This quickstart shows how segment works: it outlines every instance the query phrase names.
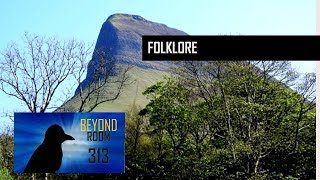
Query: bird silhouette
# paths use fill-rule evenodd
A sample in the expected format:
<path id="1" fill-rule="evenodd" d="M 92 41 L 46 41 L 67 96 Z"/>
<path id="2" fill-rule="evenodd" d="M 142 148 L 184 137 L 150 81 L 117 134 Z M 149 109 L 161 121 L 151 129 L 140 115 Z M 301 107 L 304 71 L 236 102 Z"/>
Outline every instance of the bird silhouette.
<path id="1" fill-rule="evenodd" d="M 24 168 L 24 173 L 53 173 L 58 171 L 61 165 L 63 154 L 62 150 L 61 145 L 65 140 L 75 140 L 73 137 L 65 133 L 61 126 L 54 124 L 47 129 L 43 143 L 37 148 L 31 157 L 25 169 Z"/>

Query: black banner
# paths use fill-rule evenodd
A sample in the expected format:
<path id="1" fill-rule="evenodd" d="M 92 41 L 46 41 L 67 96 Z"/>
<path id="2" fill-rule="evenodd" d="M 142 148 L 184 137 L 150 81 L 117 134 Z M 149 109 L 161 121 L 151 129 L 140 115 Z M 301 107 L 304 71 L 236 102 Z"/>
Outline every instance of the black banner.
<path id="1" fill-rule="evenodd" d="M 320 36 L 243 36 L 236 35 L 232 36 L 142 36 L 142 60 L 223 60 L 320 60 Z"/>

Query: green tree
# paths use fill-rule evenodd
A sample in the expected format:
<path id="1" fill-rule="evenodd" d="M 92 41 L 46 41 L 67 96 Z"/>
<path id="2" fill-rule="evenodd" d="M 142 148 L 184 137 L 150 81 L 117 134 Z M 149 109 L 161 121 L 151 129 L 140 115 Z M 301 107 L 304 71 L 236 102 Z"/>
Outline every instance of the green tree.
<path id="1" fill-rule="evenodd" d="M 314 178 L 315 174 L 314 162 L 315 154 L 315 125 L 314 100 L 315 80 L 313 74 L 309 74 L 298 81 L 299 75 L 291 68 L 289 62 L 224 62 L 217 61 L 213 62 L 183 62 L 176 71 L 178 76 L 165 79 L 148 88 L 144 93 L 150 98 L 150 102 L 146 107 L 147 116 L 150 122 L 150 130 L 160 138 L 157 144 L 160 164 L 164 166 L 163 177 L 172 178 L 188 178 L 195 174 L 199 178 L 270 178 L 279 177 Z"/>

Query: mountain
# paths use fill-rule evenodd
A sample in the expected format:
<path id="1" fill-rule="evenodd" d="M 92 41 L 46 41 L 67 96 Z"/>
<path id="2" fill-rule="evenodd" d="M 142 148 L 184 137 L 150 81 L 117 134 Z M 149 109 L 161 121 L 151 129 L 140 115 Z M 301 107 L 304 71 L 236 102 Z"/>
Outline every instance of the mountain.
<path id="1" fill-rule="evenodd" d="M 89 63 L 87 71 L 87 75 L 85 79 L 81 85 L 85 88 L 92 80 L 96 65 L 99 64 L 99 60 L 98 56 L 102 54 L 108 54 L 108 56 L 111 56 L 116 64 L 131 64 L 140 68 L 147 69 L 165 70 L 173 64 L 167 60 L 167 62 L 155 61 L 142 61 L 142 35 L 187 35 L 185 32 L 172 28 L 160 23 L 149 21 L 140 16 L 136 15 L 122 14 L 113 14 L 104 22 L 102 26 L 97 40 L 92 59 Z M 110 59 L 105 58 L 107 62 Z M 78 88 L 76 92 L 78 92 Z"/>
<path id="2" fill-rule="evenodd" d="M 148 102 L 145 97 L 141 94 L 147 86 L 149 86 L 161 79 L 161 77 L 167 73 L 168 68 L 172 67 L 173 63 L 169 61 L 142 61 L 142 35 L 188 35 L 185 32 L 172 28 L 160 23 L 149 21 L 138 15 L 120 14 L 114 14 L 109 16 L 102 26 L 98 36 L 92 58 L 88 65 L 87 74 L 85 78 L 77 89 L 74 97 L 71 101 L 76 101 L 76 97 L 80 86 L 85 87 L 93 80 L 96 65 L 100 63 L 99 58 L 101 54 L 108 54 L 108 57 L 112 57 L 114 64 L 130 64 L 134 66 L 134 68 L 130 73 L 131 76 L 136 82 L 125 88 L 121 96 L 115 101 L 113 103 L 109 102 L 96 108 L 97 110 L 102 111 L 110 110 L 110 108 L 116 110 L 120 106 L 122 111 L 127 107 L 131 106 L 134 100 L 139 105 L 144 105 Z M 106 61 L 110 61 L 110 58 L 105 58 Z"/>
<path id="3" fill-rule="evenodd" d="M 144 68 L 150 68 L 161 69 L 169 63 L 167 62 L 150 62 L 142 61 L 142 39 L 142 35 L 187 35 L 185 32 L 169 27 L 163 24 L 158 23 L 149 21 L 137 15 L 121 14 L 114 14 L 109 17 L 103 24 L 99 34 L 95 48 L 95 51 L 99 51 L 100 49 L 109 51 L 111 55 L 113 55 L 118 63 L 128 63 Z M 94 61 L 96 57 L 93 57 L 93 61 Z"/>

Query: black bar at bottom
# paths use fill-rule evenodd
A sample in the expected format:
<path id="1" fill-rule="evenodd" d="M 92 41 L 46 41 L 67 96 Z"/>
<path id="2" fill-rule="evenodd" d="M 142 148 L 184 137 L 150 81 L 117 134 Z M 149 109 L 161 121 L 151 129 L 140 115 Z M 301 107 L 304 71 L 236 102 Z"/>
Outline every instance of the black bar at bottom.
<path id="1" fill-rule="evenodd" d="M 142 36 L 142 60 L 320 60 L 320 36 Z M 192 46 L 192 42 L 195 47 Z"/>

